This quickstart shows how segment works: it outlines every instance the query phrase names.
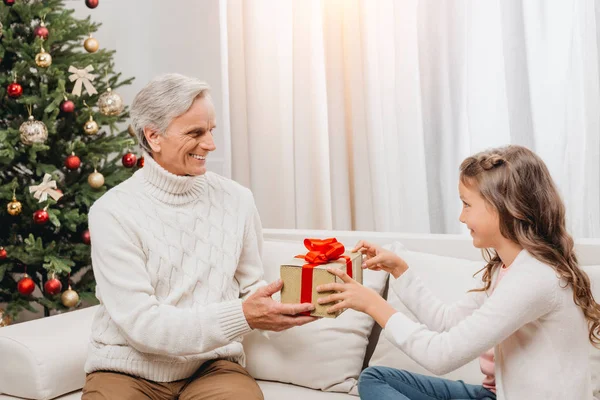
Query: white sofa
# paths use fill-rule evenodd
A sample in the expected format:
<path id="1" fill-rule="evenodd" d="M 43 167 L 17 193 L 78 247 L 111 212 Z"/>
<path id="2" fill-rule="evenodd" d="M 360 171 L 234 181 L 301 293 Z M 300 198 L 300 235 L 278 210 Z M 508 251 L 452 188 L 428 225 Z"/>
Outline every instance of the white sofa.
<path id="1" fill-rule="evenodd" d="M 385 365 L 428 373 L 388 342 L 369 317 L 348 309 L 336 319 L 323 319 L 308 325 L 265 337 L 254 332 L 244 338 L 248 369 L 258 380 L 267 400 L 283 398 L 287 400 L 306 399 L 340 400 L 357 398 L 356 378 L 366 365 Z M 79 399 L 85 377 L 83 369 L 92 318 L 96 307 L 81 310 L 14 325 L 0 329 L 0 394 L 0 400 L 20 398 L 51 399 Z M 470 236 L 331 231 L 273 230 L 266 229 L 264 249 L 265 278 L 270 281 L 278 278 L 278 265 L 302 251 L 302 240 L 307 237 L 335 237 L 349 248 L 362 238 L 381 244 L 396 242 L 395 247 L 445 301 L 455 301 L 474 285 L 472 273 L 483 265 L 481 253 L 472 247 Z M 596 299 L 600 301 L 600 239 L 577 241 L 577 251 L 580 261 L 592 279 Z M 400 310 L 409 313 L 392 293 L 387 293 L 387 276 L 384 272 L 365 271 L 364 283 L 381 293 Z M 482 377 L 478 368 L 478 361 L 474 361 L 446 376 L 455 379 L 462 379 L 470 383 L 479 383 Z M 600 351 L 590 348 L 594 385 L 600 400 Z"/>

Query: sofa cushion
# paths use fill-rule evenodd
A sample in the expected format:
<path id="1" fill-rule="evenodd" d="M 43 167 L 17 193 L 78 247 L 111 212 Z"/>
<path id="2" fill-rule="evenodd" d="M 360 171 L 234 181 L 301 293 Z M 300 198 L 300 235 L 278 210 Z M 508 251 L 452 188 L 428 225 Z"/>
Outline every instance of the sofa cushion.
<path id="1" fill-rule="evenodd" d="M 83 367 L 87 353 L 91 323 L 97 306 L 85 309 L 5 327 L 0 330 L 0 393 L 31 399 L 49 399 L 81 388 L 85 380 Z"/>
<path id="2" fill-rule="evenodd" d="M 345 393 L 326 392 L 278 382 L 264 381 L 259 380 L 258 383 L 264 395 L 264 400 L 279 400 L 283 399 L 288 400 L 304 400 L 308 399 L 313 400 L 355 400 L 355 397 Z"/>
<path id="3" fill-rule="evenodd" d="M 474 273 L 480 270 L 485 265 L 485 261 L 476 261 L 440 256 L 433 254 L 409 251 L 404 248 L 400 242 L 385 246 L 403 257 L 411 268 L 415 268 L 420 277 L 439 298 L 449 304 L 461 299 L 467 291 L 477 286 L 481 281 L 481 273 L 474 277 Z M 433 375 L 415 362 L 381 335 L 369 364 L 370 366 L 381 365 L 428 375 Z M 473 384 L 481 384 L 483 376 L 480 370 L 479 360 L 477 359 L 464 366 L 442 377 L 454 380 L 461 380 Z M 594 390 L 595 399 L 600 400 L 600 350 L 590 344 L 592 383 Z M 597 302 L 600 300 L 600 265 L 594 266 L 583 266 L 582 268 L 590 277 L 592 284 L 592 291 Z M 388 291 L 388 302 L 398 310 L 415 319 L 414 315 L 404 306 L 392 289 Z M 390 275 L 390 281 L 395 280 Z"/>
<path id="4" fill-rule="evenodd" d="M 374 322 L 368 315 L 351 310 L 347 310 L 335 319 L 324 318 L 300 327 L 296 327 L 279 333 L 269 332 L 269 339 L 254 331 L 246 336 L 243 341 L 247 360 L 246 366 L 250 374 L 258 379 L 294 384 L 320 390 L 357 394 L 356 386 L 358 377 L 361 371 L 371 330 Z M 294 256 L 307 252 L 301 242 L 267 241 L 263 250 L 263 261 L 266 275 L 265 279 L 270 282 L 279 278 L 279 265 Z M 363 284 L 382 294 L 388 275 L 383 272 L 364 271 Z M 343 243 L 347 246 L 351 246 L 355 243 Z"/>
<path id="5" fill-rule="evenodd" d="M 264 400 L 278 400 L 282 399 L 289 400 L 303 400 L 307 399 L 316 400 L 349 400 L 356 399 L 356 397 L 344 393 L 326 392 L 310 389 L 289 384 L 285 384 L 277 382 L 265 381 L 257 381 L 264 395 Z M 82 394 L 81 390 L 72 392 L 56 398 L 55 400 L 72 400 L 81 399 Z M 19 400 L 19 398 L 0 394 L 0 400 Z"/>

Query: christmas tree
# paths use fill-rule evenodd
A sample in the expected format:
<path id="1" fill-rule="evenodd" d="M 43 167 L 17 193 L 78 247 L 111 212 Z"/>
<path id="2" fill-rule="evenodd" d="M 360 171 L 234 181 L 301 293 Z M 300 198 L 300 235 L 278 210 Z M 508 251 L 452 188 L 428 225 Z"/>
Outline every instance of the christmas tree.
<path id="1" fill-rule="evenodd" d="M 54 310 L 61 312 L 95 300 L 95 285 L 90 265 L 90 239 L 87 227 L 87 214 L 91 205 L 107 190 L 129 177 L 135 168 L 143 167 L 143 159 L 137 160 L 131 150 L 136 142 L 127 130 L 118 131 L 129 115 L 115 89 L 132 82 L 114 71 L 112 60 L 114 52 L 99 48 L 99 43 L 92 35 L 100 25 L 89 18 L 77 20 L 61 0 L 3 0 L 0 10 L 0 302 L 5 304 L 5 309 L 0 309 L 0 327 L 17 319 L 23 309 L 34 310 L 33 303 L 41 303 L 47 316 Z M 90 10 L 98 6 L 99 0 L 85 0 Z"/>

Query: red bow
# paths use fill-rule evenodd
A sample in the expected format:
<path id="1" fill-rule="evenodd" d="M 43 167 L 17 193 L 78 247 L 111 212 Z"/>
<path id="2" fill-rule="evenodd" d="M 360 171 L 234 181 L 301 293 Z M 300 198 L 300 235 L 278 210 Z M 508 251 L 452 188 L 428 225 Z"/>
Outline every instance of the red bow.
<path id="1" fill-rule="evenodd" d="M 299 255 L 295 258 L 301 258 L 309 263 L 302 266 L 301 298 L 300 303 L 312 303 L 312 291 L 313 269 L 319 265 L 326 264 L 336 260 L 342 257 L 346 260 L 346 272 L 352 278 L 352 263 L 350 257 L 343 255 L 345 251 L 344 245 L 338 242 L 335 238 L 321 239 L 307 239 L 304 240 L 304 245 L 310 251 L 305 255 Z M 308 311 L 305 315 L 310 315 Z"/>

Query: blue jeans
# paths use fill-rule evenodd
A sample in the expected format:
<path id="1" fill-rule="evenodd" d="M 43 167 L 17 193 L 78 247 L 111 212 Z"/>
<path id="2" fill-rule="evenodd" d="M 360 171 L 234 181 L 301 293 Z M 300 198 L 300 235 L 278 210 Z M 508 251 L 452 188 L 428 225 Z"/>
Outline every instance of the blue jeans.
<path id="1" fill-rule="evenodd" d="M 386 367 L 367 367 L 359 377 L 358 389 L 361 400 L 468 400 L 472 399 L 481 400 L 496 400 L 496 395 L 482 386 L 466 384 L 462 381 L 454 381 L 430 376 L 426 376 Z"/>

